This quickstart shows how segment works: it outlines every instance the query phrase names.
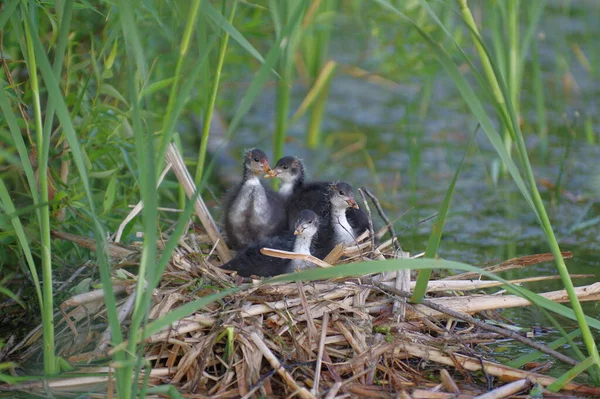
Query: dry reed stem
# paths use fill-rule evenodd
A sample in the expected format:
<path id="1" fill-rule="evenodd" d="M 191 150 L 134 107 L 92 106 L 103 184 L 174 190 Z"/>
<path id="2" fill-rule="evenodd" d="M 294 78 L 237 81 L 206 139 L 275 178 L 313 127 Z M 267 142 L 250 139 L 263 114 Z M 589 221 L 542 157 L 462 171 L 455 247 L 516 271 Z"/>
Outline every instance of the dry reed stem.
<path id="1" fill-rule="evenodd" d="M 457 385 L 452 378 L 449 373 L 446 369 L 441 369 L 440 372 L 440 379 L 442 384 L 446 389 L 449 392 L 456 394 L 460 394 L 460 390 Z"/>
<path id="2" fill-rule="evenodd" d="M 529 378 L 543 386 L 547 386 L 555 382 L 555 378 L 520 370 L 482 359 L 472 358 L 468 356 L 454 352 L 451 356 L 444 353 L 432 347 L 416 343 L 409 343 L 404 341 L 399 343 L 397 347 L 394 351 L 400 356 L 404 353 L 424 359 L 449 366 L 455 367 L 459 366 L 464 369 L 472 372 L 484 369 L 487 374 L 493 375 L 499 378 L 503 381 L 513 381 L 517 379 Z M 567 383 L 563 389 L 577 391 L 581 393 L 600 393 L 600 388 L 587 387 L 576 383 Z"/>
<path id="3" fill-rule="evenodd" d="M 509 308 L 529 306 L 533 304 L 526 299 L 515 295 L 480 295 L 482 296 L 458 297 L 444 297 L 431 299 L 430 302 L 452 309 L 457 312 L 467 314 L 477 313 L 482 311 Z M 595 301 L 600 300 L 600 283 L 596 283 L 586 286 L 576 287 L 575 290 L 577 297 L 580 301 Z M 416 319 L 420 317 L 445 317 L 439 312 L 421 305 L 415 305 L 415 314 L 407 314 L 407 319 Z M 550 300 L 559 303 L 564 303 L 570 301 L 565 290 L 560 290 L 538 294 Z"/>
<path id="4" fill-rule="evenodd" d="M 114 241 L 118 243 L 121 239 L 122 234 L 126 226 L 130 222 L 140 213 L 143 208 L 143 202 L 139 201 L 133 208 L 130 212 L 120 224 L 115 235 Z M 171 168 L 172 164 L 167 162 L 166 166 L 159 177 L 157 181 L 157 189 L 164 179 L 166 175 Z"/>
<path id="5" fill-rule="evenodd" d="M 410 291 L 415 288 L 411 286 L 411 273 L 410 269 L 399 269 L 396 273 L 394 284 L 394 288 L 399 291 L 406 292 Z M 407 298 L 398 297 L 394 299 L 392 312 L 400 321 L 404 321 L 406 316 L 406 308 Z M 403 259 L 409 258 L 410 254 L 401 250 L 397 250 L 396 255 L 398 258 Z"/>
<path id="6" fill-rule="evenodd" d="M 300 387 L 291 375 L 284 368 L 276 357 L 265 344 L 255 331 L 253 331 L 250 336 L 255 345 L 275 370 L 284 380 L 289 387 L 302 398 L 311 399 L 317 399 L 306 388 Z"/>
<path id="7" fill-rule="evenodd" d="M 520 392 L 528 390 L 529 388 L 533 386 L 533 382 L 529 378 L 526 378 L 510 383 L 486 393 L 478 396 L 473 399 L 500 399 L 509 397 Z"/>
<path id="8" fill-rule="evenodd" d="M 196 213 L 216 249 L 220 259 L 224 263 L 231 260 L 231 255 L 216 225 L 201 196 L 197 196 L 195 204 L 194 204 Z M 167 162 L 170 162 L 176 175 L 188 198 L 192 198 L 196 191 L 195 183 L 186 167 L 177 147 L 173 143 L 169 143 L 165 155 Z"/>
<path id="9" fill-rule="evenodd" d="M 95 239 L 85 237 L 55 230 L 51 230 L 51 234 L 53 238 L 57 238 L 72 242 L 79 246 L 95 252 L 97 249 Z M 123 259 L 139 253 L 135 248 L 116 243 L 108 243 L 107 248 L 107 253 L 111 259 Z"/>
<path id="10" fill-rule="evenodd" d="M 332 267 L 332 265 L 315 257 L 311 255 L 301 254 L 293 252 L 287 251 L 268 248 L 261 248 L 260 252 L 265 255 L 278 258 L 287 259 L 298 259 L 302 260 L 309 261 L 320 267 Z"/>
<path id="11" fill-rule="evenodd" d="M 325 345 L 325 340 L 327 335 L 327 331 L 329 323 L 329 313 L 323 313 L 321 333 L 319 344 L 316 364 L 315 368 L 315 372 L 314 385 L 310 392 L 317 396 L 320 381 L 321 369 L 323 356 Z"/>
<path id="12" fill-rule="evenodd" d="M 518 269 L 545 262 L 549 262 L 554 260 L 553 254 L 549 253 L 545 253 L 543 254 L 529 255 L 508 260 L 496 265 L 484 268 L 483 270 L 493 273 L 497 273 L 513 269 Z M 462 280 L 476 278 L 482 274 L 475 272 L 466 272 L 460 274 L 443 278 L 442 280 Z M 573 253 L 569 251 L 560 252 L 564 259 L 572 258 Z"/>

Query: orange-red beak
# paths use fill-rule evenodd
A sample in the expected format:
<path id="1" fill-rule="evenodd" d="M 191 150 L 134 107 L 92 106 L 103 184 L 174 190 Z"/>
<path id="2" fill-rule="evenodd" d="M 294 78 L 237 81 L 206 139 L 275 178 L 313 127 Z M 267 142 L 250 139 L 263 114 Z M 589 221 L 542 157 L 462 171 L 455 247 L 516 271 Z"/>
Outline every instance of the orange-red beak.
<path id="1" fill-rule="evenodd" d="M 276 170 L 270 169 L 268 170 L 264 176 L 266 178 L 274 178 L 278 176 L 278 173 L 274 171 Z"/>
<path id="2" fill-rule="evenodd" d="M 347 200 L 348 205 L 353 208 L 358 209 L 359 209 L 359 207 L 354 198 L 351 198 Z"/>
<path id="3" fill-rule="evenodd" d="M 265 159 L 262 161 L 263 165 L 263 171 L 266 173 L 271 174 L 273 173 L 269 165 L 267 160 Z"/>

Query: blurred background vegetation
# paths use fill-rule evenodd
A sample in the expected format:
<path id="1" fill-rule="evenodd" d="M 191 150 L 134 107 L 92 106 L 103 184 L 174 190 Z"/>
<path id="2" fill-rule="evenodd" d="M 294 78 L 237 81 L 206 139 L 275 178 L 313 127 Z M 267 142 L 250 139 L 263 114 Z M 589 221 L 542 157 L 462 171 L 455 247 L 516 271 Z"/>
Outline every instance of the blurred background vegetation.
<path id="1" fill-rule="evenodd" d="M 472 67 L 481 68 L 469 29 L 464 24 L 458 2 L 335 0 L 307 1 L 131 1 L 127 20 L 122 3 L 77 1 L 4 1 L 0 11 L 3 111 L 0 115 L 0 176 L 26 232 L 35 264 L 41 264 L 43 239 L 31 187 L 14 139 L 15 128 L 22 136 L 36 174 L 41 141 L 36 140 L 37 131 L 45 133 L 50 228 L 91 237 L 96 220 L 112 234 L 141 196 L 140 181 L 149 171 L 136 154 L 136 136 L 142 128 L 154 141 L 150 156 L 159 166 L 164 145 L 174 136 L 198 182 L 205 179 L 203 196 L 216 218 L 219 214 L 219 197 L 239 175 L 242 149 L 256 146 L 265 150 L 274 164 L 281 155 L 301 155 L 312 178 L 345 179 L 356 187 L 367 186 L 378 195 L 395 225 L 405 250 L 422 252 L 432 224 L 415 224 L 436 212 L 462 156 L 467 152 L 438 254 L 444 257 L 482 266 L 515 256 L 547 251 L 543 232 L 482 131 L 476 134 L 477 122 L 434 52 L 415 28 L 390 11 L 389 5 L 410 18 L 450 55 L 489 111 L 493 111 L 491 91 L 483 88 Z M 576 252 L 571 271 L 599 275 L 600 169 L 598 94 L 600 89 L 599 68 L 600 3 L 594 0 L 503 1 L 483 0 L 468 2 L 487 49 L 505 79 L 547 209 L 562 249 Z M 39 322 L 33 283 L 5 200 L 0 215 L 0 279 L 3 318 L 1 336 L 15 326 Z M 55 106 L 46 84 L 35 90 L 27 34 L 37 37 L 52 66 L 61 61 L 56 78 L 79 144 L 88 179 L 79 174 L 60 118 L 46 118 Z M 94 255 L 74 244 L 53 239 L 51 256 L 52 272 L 57 286 Z M 184 198 L 173 175 L 169 175 L 157 191 L 160 207 L 181 207 Z M 136 219 L 126 228 L 125 243 L 134 242 L 142 219 Z M 492 118 L 514 157 L 515 148 L 500 118 Z M 160 228 L 168 228 L 177 217 L 161 211 Z M 555 273 L 552 263 L 526 273 Z M 72 20 L 65 26 L 62 12 L 72 5 Z M 86 180 L 90 186 L 95 216 L 86 198 Z M 429 4 L 444 31 L 423 4 Z M 57 292 L 54 303 L 61 303 L 64 292 Z M 474 60 L 471 66 L 460 52 Z"/>

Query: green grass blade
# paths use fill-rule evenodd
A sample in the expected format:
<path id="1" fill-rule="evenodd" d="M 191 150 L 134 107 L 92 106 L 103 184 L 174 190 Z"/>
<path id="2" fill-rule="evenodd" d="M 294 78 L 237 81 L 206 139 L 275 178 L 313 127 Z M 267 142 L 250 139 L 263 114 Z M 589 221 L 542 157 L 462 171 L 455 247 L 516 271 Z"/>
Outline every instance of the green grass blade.
<path id="1" fill-rule="evenodd" d="M 18 153 L 29 187 L 34 203 L 40 203 L 34 171 L 29 156 L 29 151 L 23 139 L 18 123 L 17 118 L 11 107 L 4 88 L 0 88 L 0 108 L 9 127 L 13 141 Z"/>
<path id="2" fill-rule="evenodd" d="M 232 25 L 231 21 L 226 18 L 208 1 L 204 1 L 203 7 L 208 17 L 214 20 L 221 30 L 222 29 L 234 40 L 251 55 L 259 61 L 264 64 L 266 61 L 251 43 Z"/>
<path id="3" fill-rule="evenodd" d="M 4 27 L 15 11 L 20 1 L 21 0 L 7 0 L 7 2 L 3 4 L 2 9 L 0 13 L 0 30 L 3 30 Z"/>
<path id="4" fill-rule="evenodd" d="M 136 294 L 129 333 L 129 339 L 126 352 L 130 361 L 123 369 L 123 375 L 119 382 L 119 396 L 128 399 L 137 395 L 138 385 L 129 383 L 132 379 L 138 382 L 143 362 L 142 350 L 144 345 L 137 346 L 137 339 L 141 325 L 147 321 L 149 304 L 152 290 L 146 286 L 147 282 L 155 280 L 154 276 L 155 272 L 154 265 L 157 255 L 156 241 L 157 237 L 156 221 L 158 220 L 158 198 L 156 189 L 157 171 L 153 137 L 142 120 L 142 111 L 139 94 L 143 85 L 147 79 L 147 68 L 144 51 L 139 40 L 139 35 L 131 5 L 128 0 L 123 0 L 119 3 L 121 12 L 120 19 L 126 45 L 126 52 L 130 57 L 134 54 L 135 64 L 129 63 L 127 68 L 129 98 L 130 96 L 132 126 L 134 134 L 135 150 L 139 173 L 139 182 L 141 198 L 144 204 L 141 218 L 144 232 L 144 237 L 136 287 Z M 157 160 L 160 165 L 163 160 Z"/>
<path id="5" fill-rule="evenodd" d="M 551 384 L 546 387 L 551 392 L 557 392 L 561 390 L 564 386 L 576 377 L 587 369 L 595 365 L 594 357 L 588 357 L 582 362 L 575 366 L 558 378 Z"/>
<path id="6" fill-rule="evenodd" d="M 528 188 L 516 165 L 508 153 L 500 136 L 474 91 L 448 53 L 429 35 L 417 24 L 411 19 L 392 5 L 387 0 L 374 0 L 403 19 L 408 22 L 416 29 L 433 51 L 434 54 L 450 76 L 466 103 L 486 134 L 492 145 L 502 160 L 505 164 L 515 183 L 536 215 L 539 221 L 540 218 Z M 500 94 L 502 97 L 502 90 L 498 87 Z"/>
<path id="7" fill-rule="evenodd" d="M 39 65 L 39 70 L 43 78 L 50 101 L 54 102 L 56 110 L 56 115 L 62 126 L 62 131 L 69 144 L 72 157 L 80 176 L 89 208 L 89 212 L 94 223 L 94 232 L 97 248 L 106 248 L 104 231 L 98 219 L 82 150 L 76 134 L 64 99 L 60 91 L 59 86 L 45 51 L 38 36 L 32 36 L 32 42 Z M 108 321 L 111 328 L 112 345 L 116 346 L 122 342 L 122 336 L 116 310 L 116 302 L 110 277 L 110 269 L 104 251 L 95 252 L 98 258 L 100 274 L 104 290 Z M 114 355 L 116 360 L 124 360 L 123 354 L 119 353 Z M 121 371 L 116 369 L 117 375 Z"/>
<path id="8" fill-rule="evenodd" d="M 35 144 L 37 152 L 37 171 L 39 191 L 39 208 L 37 213 L 40 232 L 41 259 L 43 304 L 42 311 L 44 371 L 46 375 L 52 375 L 57 373 L 55 353 L 53 287 L 50 226 L 49 191 L 48 166 L 48 156 L 50 136 L 43 133 L 41 102 L 37 68 L 37 60 L 39 56 L 34 49 L 34 41 L 38 39 L 34 23 L 27 14 L 26 6 L 22 4 L 21 11 L 24 16 L 24 26 L 28 61 L 27 65 L 30 72 L 30 85 L 34 110 Z M 44 66 L 40 65 L 40 71 Z"/>
<path id="9" fill-rule="evenodd" d="M 16 209 L 2 178 L 0 176 L 0 202 L 7 215 L 11 215 L 10 220 L 16 235 L 17 239 L 25 257 L 34 285 L 40 308 L 42 310 L 44 305 L 40 282 L 36 267 L 36 266 L 25 230 L 18 216 L 16 216 Z"/>
<path id="10" fill-rule="evenodd" d="M 435 258 L 440 244 L 446 220 L 453 196 L 457 180 L 469 150 L 471 142 L 473 141 L 478 129 L 476 129 L 462 159 L 458 166 L 446 192 L 435 221 L 425 251 L 425 258 Z M 425 269 L 419 271 L 414 291 L 410 302 L 420 303 L 425 295 L 427 286 L 431 276 L 432 269 Z"/>
<path id="11" fill-rule="evenodd" d="M 207 106 L 205 108 L 202 133 L 194 182 L 195 181 L 197 185 L 202 179 L 206 157 L 213 111 L 216 103 L 220 80 L 229 39 L 229 34 L 226 30 L 225 33 L 221 40 L 221 45 L 220 47 L 214 75 Z M 237 0 L 234 0 L 232 4 L 228 21 L 231 24 L 234 18 L 237 6 Z"/>
<path id="12" fill-rule="evenodd" d="M 63 66 L 70 28 L 72 16 L 73 0 L 65 0 L 63 7 L 63 13 L 60 19 L 60 25 L 57 44 L 54 54 L 55 54 L 53 69 L 56 79 L 59 80 Z M 54 104 L 50 101 L 46 107 L 45 117 L 43 131 L 45 136 L 50 137 L 54 119 Z M 47 154 L 49 149 L 44 148 L 43 153 Z M 50 140 L 48 140 L 46 145 L 50 146 Z"/>
<path id="13" fill-rule="evenodd" d="M 289 43 L 287 39 L 296 28 L 304 11 L 305 2 L 298 2 L 291 12 L 291 16 L 281 32 L 276 42 L 272 46 L 265 59 L 265 63 L 261 65 L 259 69 L 239 104 L 226 132 L 225 137 L 230 140 L 243 118 L 250 109 L 259 94 L 269 78 L 271 69 L 274 68 L 282 53 Z M 207 168 L 202 180 L 198 186 L 199 191 L 204 186 L 214 167 L 217 157 L 213 157 Z M 224 143 L 217 149 L 217 153 L 224 148 Z"/>
<path id="14" fill-rule="evenodd" d="M 520 368 L 527 364 L 545 355 L 539 351 L 533 351 L 522 356 L 507 363 L 506 364 L 507 366 L 515 368 Z M 566 344 L 569 341 L 567 340 L 576 338 L 581 335 L 581 331 L 582 330 L 578 329 L 568 334 L 568 337 L 562 337 L 548 344 L 547 346 L 552 349 L 556 349 Z"/>
<path id="15" fill-rule="evenodd" d="M 119 17 L 121 22 L 121 26 L 126 43 L 128 47 L 128 53 L 131 52 L 142 81 L 146 82 L 148 75 L 148 70 L 144 55 L 143 48 L 135 23 L 134 12 L 133 13 L 132 3 L 139 3 L 139 1 L 119 1 Z"/>
<path id="16" fill-rule="evenodd" d="M 292 11 L 291 16 L 287 23 L 283 29 L 280 36 L 268 52 L 264 64 L 262 64 L 241 101 L 230 124 L 227 133 L 227 137 L 232 132 L 236 130 L 241 120 L 247 113 L 269 77 L 270 72 L 275 66 L 280 57 L 289 44 L 289 37 L 296 28 L 303 14 L 306 4 L 303 2 L 298 2 Z"/>
<path id="17" fill-rule="evenodd" d="M 323 68 L 309 91 L 288 123 L 293 124 L 306 113 L 307 110 L 313 106 L 323 93 L 326 96 L 329 83 L 335 72 L 337 65 L 335 61 L 329 61 Z"/>
<path id="18" fill-rule="evenodd" d="M 162 160 L 166 147 L 171 140 L 174 126 L 176 118 L 174 117 L 173 112 L 177 101 L 180 101 L 177 92 L 182 73 L 183 64 L 189 50 L 189 45 L 194 25 L 195 25 L 201 0 L 194 0 L 191 6 L 181 42 L 175 75 L 172 79 L 172 83 L 166 113 L 163 122 L 161 142 L 158 157 L 161 161 L 160 165 L 162 165 Z"/>
<path id="19" fill-rule="evenodd" d="M 527 12 L 529 19 L 528 23 L 526 25 L 526 29 L 521 40 L 521 49 L 518 62 L 518 78 L 521 82 L 523 78 L 523 73 L 528 54 L 532 44 L 535 40 L 535 35 L 538 29 L 540 21 L 547 3 L 547 0 L 540 0 L 533 2 L 527 2 Z"/>

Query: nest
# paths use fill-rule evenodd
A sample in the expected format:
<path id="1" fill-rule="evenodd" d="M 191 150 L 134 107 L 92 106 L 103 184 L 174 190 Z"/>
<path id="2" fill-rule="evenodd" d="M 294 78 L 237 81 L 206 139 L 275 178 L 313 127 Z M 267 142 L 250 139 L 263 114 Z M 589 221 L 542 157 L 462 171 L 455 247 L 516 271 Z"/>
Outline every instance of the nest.
<path id="1" fill-rule="evenodd" d="M 406 304 L 406 293 L 398 288 L 398 279 L 406 279 L 394 273 L 303 283 L 262 284 L 258 281 L 246 283 L 243 290 L 179 320 L 146 340 L 143 353 L 149 364 L 150 385 L 172 384 L 196 397 L 230 398 L 243 397 L 288 397 L 295 394 L 303 398 L 324 397 L 329 398 L 355 396 L 384 398 L 407 397 L 420 398 L 472 397 L 505 381 L 516 392 L 525 390 L 533 384 L 550 385 L 554 379 L 535 372 L 513 369 L 494 362 L 494 354 L 484 345 L 515 334 L 488 326 L 467 314 L 477 313 L 484 319 L 499 317 L 492 308 L 526 305 L 514 296 L 468 295 L 464 292 L 500 285 L 493 281 L 473 281 L 470 274 L 430 282 L 430 298 L 419 305 Z M 209 237 L 190 234 L 182 238 L 153 297 L 149 320 L 160 318 L 177 308 L 196 299 L 241 284 L 242 278 L 219 269 L 220 260 L 201 244 Z M 70 298 L 61 305 L 63 315 L 57 323 L 57 353 L 72 363 L 86 364 L 106 357 L 110 349 L 102 289 Z M 105 391 L 111 376 L 108 368 L 89 367 L 87 372 L 103 372 L 107 377 L 73 378 L 50 382 L 49 387 L 58 391 L 96 390 Z M 114 280 L 125 330 L 134 299 L 134 280 Z M 36 329 L 21 345 L 21 361 L 41 356 L 41 329 Z M 550 253 L 511 260 L 493 268 L 503 270 L 551 260 Z M 115 275 L 130 275 L 131 259 L 137 257 L 136 250 L 110 246 L 113 251 L 130 251 L 127 257 L 114 271 Z M 346 247 L 344 262 L 352 262 L 374 255 L 368 251 Z M 600 392 L 594 388 L 572 383 L 564 388 L 593 396 Z M 387 242 L 377 249 L 377 257 L 397 257 Z M 30 384 L 19 388 L 37 391 L 41 386 Z M 599 288 L 593 285 L 584 290 L 589 294 Z"/>
<path id="2" fill-rule="evenodd" d="M 143 350 L 150 386 L 170 384 L 194 398 L 284 397 L 319 398 L 369 397 L 378 398 L 469 398 L 491 390 L 500 398 L 528 390 L 536 384 L 547 386 L 556 380 L 540 373 L 552 363 L 532 366 L 537 369 L 520 370 L 497 363 L 492 349 L 485 345 L 506 338 L 518 340 L 569 364 L 577 364 L 575 360 L 508 330 L 488 324 L 484 320 L 497 319 L 506 322 L 495 310 L 501 308 L 530 305 L 526 300 L 510 295 L 489 295 L 477 293 L 483 289 L 502 285 L 495 281 L 473 280 L 478 276 L 468 273 L 429 282 L 427 300 L 417 305 L 406 302 L 413 285 L 409 272 L 404 271 L 322 281 L 267 284 L 257 281 L 247 282 L 218 268 L 222 265 L 210 235 L 203 232 L 182 237 L 154 295 L 148 319 L 159 319 L 172 311 L 201 297 L 244 284 L 243 289 L 192 313 L 146 339 Z M 110 340 L 102 289 L 71 297 L 61 305 L 61 314 L 56 323 L 57 354 L 80 367 L 78 371 L 96 375 L 91 377 L 68 376 L 44 383 L 30 383 L 13 388 L 39 393 L 49 390 L 58 393 L 82 391 L 107 394 L 107 387 L 114 386 L 111 366 L 94 367 L 99 361 L 105 364 L 110 355 Z M 135 276 L 131 271 L 139 256 L 139 249 L 109 244 L 112 259 L 123 259 L 113 267 L 115 293 L 118 297 L 119 315 L 123 329 L 127 330 L 135 296 Z M 406 255 L 394 249 L 391 239 L 377 247 L 365 236 L 365 242 L 348 248 L 338 247 L 324 262 L 331 264 L 390 258 Z M 18 354 L 21 362 L 39 361 L 41 356 L 41 330 L 40 326 L 9 351 Z M 511 260 L 487 269 L 495 272 L 552 260 L 552 254 L 541 254 Z M 569 382 L 564 388 L 581 396 L 599 396 L 600 389 Z M 598 300 L 600 283 L 578 288 L 579 300 Z M 94 249 L 96 243 L 86 238 L 54 231 L 54 236 Z M 542 294 L 553 300 L 565 301 L 566 295 L 563 291 Z M 557 278 L 551 276 L 525 279 L 516 282 Z"/>

